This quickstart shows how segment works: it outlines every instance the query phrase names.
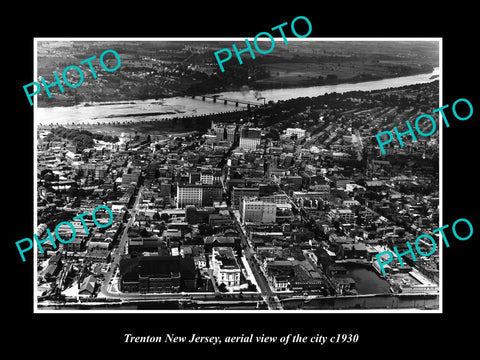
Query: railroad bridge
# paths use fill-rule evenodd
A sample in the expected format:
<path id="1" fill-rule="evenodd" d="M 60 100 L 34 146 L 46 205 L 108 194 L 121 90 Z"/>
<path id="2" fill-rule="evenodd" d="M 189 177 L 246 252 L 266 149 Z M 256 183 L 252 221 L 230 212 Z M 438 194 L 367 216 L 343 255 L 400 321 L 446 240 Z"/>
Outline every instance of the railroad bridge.
<path id="1" fill-rule="evenodd" d="M 213 102 L 222 101 L 225 105 L 229 102 L 231 103 L 235 103 L 236 108 L 237 106 L 238 108 L 239 104 L 244 104 L 251 108 L 251 106 L 258 107 L 266 104 L 264 103 L 266 102 L 258 102 L 229 98 L 218 95 L 192 95 L 191 98 L 194 99 L 197 97 L 200 98 L 201 96 L 202 100 L 202 101 L 206 101 L 206 99 L 213 99 Z"/>

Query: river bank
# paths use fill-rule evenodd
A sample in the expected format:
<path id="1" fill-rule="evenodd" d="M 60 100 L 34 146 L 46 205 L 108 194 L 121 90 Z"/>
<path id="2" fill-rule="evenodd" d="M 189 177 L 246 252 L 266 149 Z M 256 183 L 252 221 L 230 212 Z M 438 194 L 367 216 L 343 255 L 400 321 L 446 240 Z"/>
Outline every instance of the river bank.
<path id="1" fill-rule="evenodd" d="M 326 311 L 357 310 L 381 310 L 386 312 L 394 310 L 401 310 L 405 311 L 418 310 L 434 311 L 439 309 L 439 296 L 428 294 L 365 294 L 365 295 L 320 297 L 312 296 L 290 296 L 281 300 L 284 310 L 288 311 L 307 310 L 313 311 L 317 310 Z M 182 301 L 165 299 L 161 301 L 130 300 L 126 302 L 85 302 L 81 303 L 43 302 L 38 304 L 38 311 L 63 310 L 67 311 L 88 310 L 108 311 L 149 310 L 189 310 L 200 311 L 237 310 L 249 310 L 254 311 L 267 310 L 264 304 L 255 300 L 207 301 L 182 300 Z"/>
<path id="2" fill-rule="evenodd" d="M 248 91 L 259 93 L 264 91 L 282 89 L 290 89 L 310 87 L 329 86 L 336 86 L 346 84 L 358 84 L 366 82 L 385 80 L 417 75 L 432 74 L 435 68 L 410 68 L 409 71 L 399 75 L 400 74 L 359 74 L 349 77 L 331 77 L 323 78 L 306 74 L 302 74 L 286 79 L 274 76 L 256 81 L 248 85 L 238 86 L 224 86 L 217 91 L 220 93 L 242 92 Z M 165 99 L 180 97 L 187 97 L 192 95 L 201 96 L 201 93 L 190 93 L 183 91 L 178 91 L 165 96 L 148 99 L 137 94 L 121 95 L 121 100 L 115 99 L 111 99 L 108 97 L 100 98 L 96 101 L 80 102 L 71 97 L 61 96 L 40 101 L 37 104 L 38 108 L 69 107 L 80 105 L 81 106 L 98 106 L 112 104 L 134 104 L 135 102 L 149 100 L 161 101 Z"/>
<path id="3" fill-rule="evenodd" d="M 247 105 L 239 103 L 237 107 L 234 102 L 215 102 L 210 99 L 206 99 L 186 97 L 176 97 L 157 100 L 152 99 L 148 100 L 121 102 L 117 101 L 109 103 L 102 102 L 98 103 L 85 103 L 69 107 L 36 108 L 35 120 L 38 125 L 86 125 L 102 123 L 112 123 L 116 124 L 128 122 L 149 121 L 154 121 L 166 119 L 177 119 L 198 117 L 215 114 L 239 113 L 247 109 Z M 352 91 L 371 91 L 432 82 L 431 76 L 439 74 L 439 68 L 435 68 L 432 73 L 365 82 L 345 84 L 282 89 L 271 89 L 260 92 L 251 90 L 215 93 L 223 98 L 234 99 L 247 102 L 258 102 L 259 97 L 264 98 L 267 103 L 271 101 L 275 103 L 280 101 L 304 97 L 315 97 L 331 93 L 344 93 Z"/>
<path id="4" fill-rule="evenodd" d="M 439 295 L 421 294 L 370 294 L 368 295 L 344 296 L 325 298 L 320 298 L 300 299 L 294 298 L 282 300 L 282 304 L 285 310 L 333 310 L 337 311 L 342 310 L 381 310 L 387 312 L 393 310 L 439 310 Z"/>

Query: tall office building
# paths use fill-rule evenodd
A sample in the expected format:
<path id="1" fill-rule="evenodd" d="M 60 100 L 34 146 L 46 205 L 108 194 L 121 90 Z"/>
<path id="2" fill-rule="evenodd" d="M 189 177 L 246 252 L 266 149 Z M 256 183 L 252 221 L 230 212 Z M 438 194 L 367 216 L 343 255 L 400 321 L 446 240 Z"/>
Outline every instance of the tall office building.
<path id="1" fill-rule="evenodd" d="M 276 220 L 276 211 L 277 207 L 275 203 L 264 202 L 264 201 L 253 199 L 249 199 L 243 198 L 240 210 L 241 217 L 243 223 L 249 222 L 264 223 L 274 223 Z"/>
<path id="2" fill-rule="evenodd" d="M 233 144 L 234 143 L 236 139 L 237 129 L 237 124 L 232 124 L 216 123 L 212 122 L 211 128 L 215 134 L 217 141 L 222 141 L 226 140 Z"/>
<path id="3" fill-rule="evenodd" d="M 177 183 L 177 200 L 176 205 L 178 208 L 182 208 L 188 205 L 194 205 L 198 207 L 212 206 L 214 202 L 218 202 L 222 201 L 223 193 L 222 186 L 215 184 L 185 184 Z"/>
<path id="4" fill-rule="evenodd" d="M 203 191 L 201 185 L 189 184 L 177 184 L 177 202 L 176 204 L 177 208 L 182 208 L 188 205 L 194 205 L 200 207 L 202 206 L 203 196 Z"/>
<path id="5" fill-rule="evenodd" d="M 259 146 L 260 143 L 261 133 L 261 129 L 259 128 L 254 128 L 246 126 L 243 126 L 240 131 L 240 142 L 239 147 L 248 150 L 255 150 L 258 144 Z"/>
<path id="6" fill-rule="evenodd" d="M 162 180 L 159 186 L 159 196 L 160 196 L 164 198 L 164 200 L 170 200 L 171 192 L 171 182 L 168 180 Z"/>
<path id="7" fill-rule="evenodd" d="M 208 184 L 212 185 L 213 184 L 219 183 L 221 182 L 222 172 L 220 168 L 201 168 L 200 171 L 200 182 L 203 184 Z"/>
<path id="8" fill-rule="evenodd" d="M 227 140 L 233 144 L 235 141 L 236 132 L 237 126 L 235 125 L 227 125 L 225 129 L 226 131 L 226 140 Z"/>
<path id="9" fill-rule="evenodd" d="M 211 127 L 215 133 L 217 140 L 220 141 L 224 140 L 226 136 L 225 131 L 225 125 L 221 123 L 217 124 L 216 124 L 212 122 L 212 127 Z"/>

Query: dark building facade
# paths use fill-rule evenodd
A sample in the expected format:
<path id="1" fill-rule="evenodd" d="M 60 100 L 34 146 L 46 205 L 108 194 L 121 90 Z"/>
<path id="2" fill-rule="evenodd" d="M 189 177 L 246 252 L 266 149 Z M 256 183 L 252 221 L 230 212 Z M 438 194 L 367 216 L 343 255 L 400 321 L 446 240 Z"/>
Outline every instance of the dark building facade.
<path id="1" fill-rule="evenodd" d="M 179 256 L 148 256 L 129 259 L 122 259 L 120 263 L 121 287 L 121 291 L 126 292 L 155 293 L 189 291 L 194 291 L 196 287 L 197 273 L 193 259 L 189 258 L 183 258 Z"/>

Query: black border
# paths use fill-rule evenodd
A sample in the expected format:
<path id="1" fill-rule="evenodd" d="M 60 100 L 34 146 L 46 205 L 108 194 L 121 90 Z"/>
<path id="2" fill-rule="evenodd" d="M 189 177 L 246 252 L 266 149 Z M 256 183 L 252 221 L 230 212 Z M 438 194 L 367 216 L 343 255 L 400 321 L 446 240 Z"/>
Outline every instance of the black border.
<path id="1" fill-rule="evenodd" d="M 474 92 L 477 64 L 475 28 L 478 23 L 474 18 L 475 9 L 457 2 L 447 9 L 438 4 L 424 10 L 414 3 L 385 3 L 375 6 L 362 2 L 352 5 L 345 3 L 327 7 L 320 2 L 311 5 L 275 3 L 260 9 L 258 4 L 214 2 L 193 5 L 186 3 L 168 6 L 161 3 L 147 4 L 112 3 L 102 8 L 95 4 L 50 6 L 38 5 L 22 12 L 17 24 L 9 25 L 4 31 L 6 50 L 4 73 L 7 77 L 4 125 L 4 190 L 7 194 L 4 225 L 7 266 L 4 278 L 4 296 L 8 301 L 4 316 L 13 315 L 12 327 L 8 326 L 8 346 L 20 351 L 22 343 L 29 343 L 37 354 L 51 355 L 81 352 L 95 356 L 121 355 L 126 353 L 166 355 L 165 350 L 175 350 L 179 357 L 188 352 L 201 357 L 215 353 L 226 355 L 238 350 L 239 356 L 258 356 L 249 344 L 213 346 L 207 345 L 127 344 L 123 342 L 125 332 L 140 335 L 163 335 L 170 332 L 190 337 L 193 332 L 202 335 L 237 335 L 253 333 L 282 336 L 289 333 L 335 335 L 339 333 L 358 333 L 361 340 L 356 344 L 320 345 L 316 344 L 256 345 L 256 349 L 273 353 L 293 355 L 352 354 L 382 356 L 398 353 L 406 356 L 438 354 L 454 345 L 465 351 L 474 345 L 474 332 L 466 326 L 475 313 L 476 284 L 474 265 L 478 252 L 478 215 L 474 210 L 478 199 L 475 150 L 478 95 Z M 22 86 L 30 82 L 33 76 L 33 37 L 123 37 L 216 37 L 239 36 L 250 37 L 300 15 L 307 16 L 313 24 L 312 37 L 443 37 L 443 104 L 452 104 L 457 98 L 468 98 L 476 109 L 472 118 L 466 122 L 452 121 L 449 129 L 444 128 L 443 145 L 443 188 L 444 224 L 450 224 L 462 216 L 474 223 L 474 237 L 464 242 L 453 240 L 449 249 L 444 249 L 444 314 L 233 314 L 33 314 L 32 255 L 23 264 L 13 242 L 33 234 L 33 109 L 26 101 Z"/>

